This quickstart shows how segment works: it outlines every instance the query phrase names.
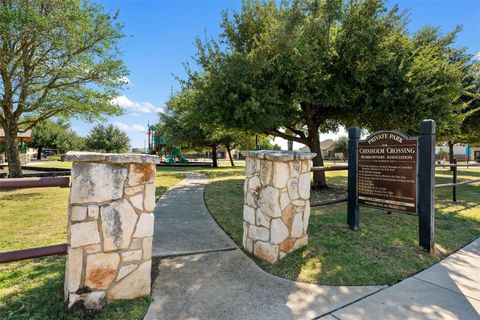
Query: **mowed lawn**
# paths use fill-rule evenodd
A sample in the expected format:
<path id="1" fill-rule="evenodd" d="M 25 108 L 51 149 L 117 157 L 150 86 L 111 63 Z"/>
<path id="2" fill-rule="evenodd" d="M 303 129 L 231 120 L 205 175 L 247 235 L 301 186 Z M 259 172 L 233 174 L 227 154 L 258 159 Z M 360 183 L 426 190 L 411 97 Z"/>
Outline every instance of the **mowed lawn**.
<path id="1" fill-rule="evenodd" d="M 476 238 L 480 236 L 480 183 L 458 187 L 458 203 L 451 202 L 451 188 L 436 188 L 436 252 L 432 254 L 425 253 L 418 246 L 418 217 L 399 213 L 388 214 L 380 210 L 361 208 L 361 219 L 360 230 L 356 232 L 349 229 L 346 223 L 346 203 L 326 206 L 312 209 L 308 230 L 309 244 L 304 248 L 296 251 L 274 265 L 268 265 L 251 256 L 261 268 L 268 272 L 284 278 L 310 283 L 332 285 L 359 285 L 392 284 L 432 265 Z M 212 180 L 207 187 L 205 198 L 209 209 L 221 226 L 240 247 L 242 242 L 243 171 L 235 169 L 210 174 Z M 331 199 L 344 195 L 346 191 L 346 171 L 327 172 L 330 189 L 312 193 L 312 199 Z M 480 168 L 472 169 L 460 168 L 459 181 L 476 179 L 480 178 Z M 436 172 L 436 184 L 451 182 L 451 173 L 447 168 Z"/>
<path id="2" fill-rule="evenodd" d="M 63 290 L 65 263 L 65 257 L 59 256 L 43 258 L 0 264 L 0 319 L 84 319 L 94 315 L 79 311 L 68 314 L 64 313 L 63 298 Z M 0 191 L 0 252 L 65 243 L 66 239 L 68 188 L 38 188 L 34 189 L 21 189 L 9 191 Z M 142 319 L 150 302 L 150 298 L 142 298 L 131 301 L 109 303 L 101 313 L 96 315 L 95 319 Z M 170 187 L 176 184 L 183 179 L 183 174 L 175 172 L 158 172 L 156 177 L 157 193 L 157 198 Z M 53 162 L 53 165 L 59 164 L 68 168 L 68 162 Z M 41 163 L 45 166 L 53 166 Z"/>

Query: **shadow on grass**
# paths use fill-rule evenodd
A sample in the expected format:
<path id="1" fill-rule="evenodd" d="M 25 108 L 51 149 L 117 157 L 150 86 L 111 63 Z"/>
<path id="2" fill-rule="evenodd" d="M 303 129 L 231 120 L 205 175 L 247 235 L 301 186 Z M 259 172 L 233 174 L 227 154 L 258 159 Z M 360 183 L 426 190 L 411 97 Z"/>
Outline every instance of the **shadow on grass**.
<path id="1" fill-rule="evenodd" d="M 80 310 L 69 313 L 64 312 L 63 292 L 65 261 L 64 257 L 55 256 L 44 258 L 20 261 L 0 265 L 0 319 L 142 319 L 150 302 L 150 298 L 142 298 L 130 301 L 123 301 L 110 303 L 99 313 L 87 312 Z"/>
<path id="2" fill-rule="evenodd" d="M 348 228 L 346 222 L 346 203 L 312 209 L 308 231 L 309 243 L 306 247 L 292 253 L 274 265 L 268 265 L 253 257 L 254 261 L 265 271 L 285 278 L 310 283 L 333 285 L 360 285 L 393 284 L 430 266 L 474 239 L 480 235 L 480 186 L 465 186 L 459 193 L 459 203 L 453 204 L 448 201 L 447 190 L 437 192 L 437 204 L 436 227 L 437 250 L 435 254 L 428 254 L 418 247 L 418 217 L 399 213 L 387 214 L 381 210 L 361 208 L 361 222 L 359 231 L 353 231 Z M 206 189 L 205 199 L 208 207 L 220 225 L 238 245 L 242 246 L 243 179 L 235 178 L 210 182 Z M 345 177 L 335 177 L 329 180 L 329 189 L 312 194 L 312 198 L 326 199 L 345 194 Z"/>

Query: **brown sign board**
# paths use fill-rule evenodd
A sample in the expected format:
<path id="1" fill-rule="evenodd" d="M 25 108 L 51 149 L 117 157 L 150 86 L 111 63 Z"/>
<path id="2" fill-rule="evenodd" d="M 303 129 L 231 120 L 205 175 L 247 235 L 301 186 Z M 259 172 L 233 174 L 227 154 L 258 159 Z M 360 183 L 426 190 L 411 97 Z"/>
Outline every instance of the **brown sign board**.
<path id="1" fill-rule="evenodd" d="M 357 147 L 357 168 L 358 172 L 357 177 L 357 204 L 360 205 L 415 214 L 417 211 L 417 159 L 418 153 L 417 142 L 417 138 L 412 138 L 403 133 L 395 131 L 381 131 L 372 134 L 364 140 L 359 140 Z"/>

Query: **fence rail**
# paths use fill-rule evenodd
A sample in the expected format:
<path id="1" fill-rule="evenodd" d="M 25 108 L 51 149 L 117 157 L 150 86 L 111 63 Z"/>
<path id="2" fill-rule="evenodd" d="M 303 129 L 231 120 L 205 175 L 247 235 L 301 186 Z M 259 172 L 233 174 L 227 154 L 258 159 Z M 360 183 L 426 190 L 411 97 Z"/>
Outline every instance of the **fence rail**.
<path id="1" fill-rule="evenodd" d="M 36 258 L 54 255 L 62 255 L 67 253 L 67 244 L 61 244 L 57 245 L 33 248 L 22 250 L 12 251 L 8 252 L 0 253 L 0 263 L 3 263 L 28 259 Z"/>
<path id="2" fill-rule="evenodd" d="M 0 179 L 0 189 L 9 189 L 30 188 L 53 187 L 65 187 L 63 188 L 69 187 L 70 183 L 70 177 L 43 177 L 41 178 L 18 178 L 4 179 Z"/>
<path id="3" fill-rule="evenodd" d="M 0 179 L 0 189 L 12 189 L 31 188 L 54 187 L 68 188 L 70 185 L 70 177 L 43 177 L 41 178 L 22 178 Z M 28 259 L 56 255 L 67 254 L 67 244 L 59 244 L 57 245 L 47 246 L 0 253 L 0 263 L 3 263 Z"/>
<path id="4" fill-rule="evenodd" d="M 466 165 L 461 164 L 457 164 L 457 160 L 455 158 L 453 163 L 445 164 L 436 164 L 435 167 L 449 167 L 453 173 L 452 177 L 453 181 L 452 183 L 437 184 L 434 188 L 452 187 L 452 201 L 455 202 L 457 201 L 457 186 L 466 185 L 476 183 L 480 183 L 480 179 L 457 182 L 458 172 L 458 168 L 480 168 L 480 164 Z M 342 198 L 323 200 L 311 201 L 311 207 L 316 207 L 339 203 L 348 201 L 348 197 L 340 197 Z M 320 172 L 337 171 L 348 170 L 348 165 L 343 165 L 339 166 L 319 166 L 311 168 L 311 172 Z"/>

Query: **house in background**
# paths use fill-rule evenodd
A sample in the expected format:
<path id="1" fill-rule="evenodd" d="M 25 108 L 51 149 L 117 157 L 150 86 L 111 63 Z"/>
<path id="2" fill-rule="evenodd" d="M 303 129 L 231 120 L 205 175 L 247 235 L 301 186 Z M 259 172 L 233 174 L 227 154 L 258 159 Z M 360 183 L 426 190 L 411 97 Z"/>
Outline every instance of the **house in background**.
<path id="1" fill-rule="evenodd" d="M 332 139 L 327 139 L 320 142 L 320 146 L 323 160 L 324 159 L 339 159 L 343 160 L 345 156 L 341 153 L 335 153 L 334 150 L 334 140 Z M 309 146 L 305 146 L 299 149 L 299 150 L 303 152 L 310 152 Z"/>

